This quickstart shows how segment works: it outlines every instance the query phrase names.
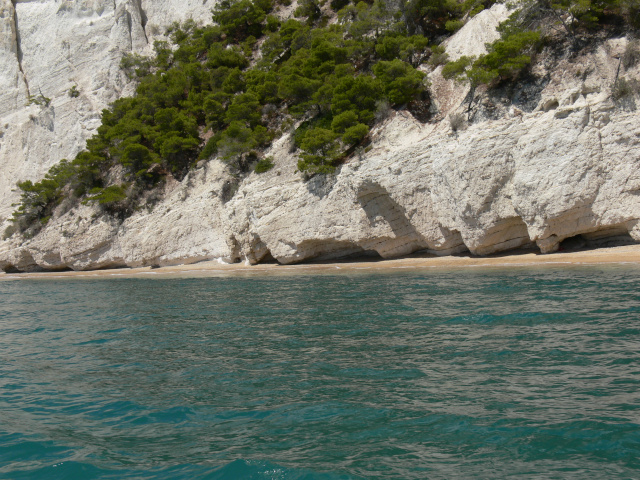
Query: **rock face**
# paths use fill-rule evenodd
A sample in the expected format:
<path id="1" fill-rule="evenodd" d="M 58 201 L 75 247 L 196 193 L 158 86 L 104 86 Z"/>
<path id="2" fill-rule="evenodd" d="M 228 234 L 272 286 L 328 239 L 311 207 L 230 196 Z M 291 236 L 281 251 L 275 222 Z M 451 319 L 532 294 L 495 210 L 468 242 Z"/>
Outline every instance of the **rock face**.
<path id="1" fill-rule="evenodd" d="M 355 156 L 333 176 L 317 176 L 306 182 L 296 170 L 296 157 L 289 153 L 289 138 L 281 138 L 271 147 L 276 166 L 266 174 L 252 174 L 237 184 L 217 159 L 202 163 L 181 182 L 167 183 L 164 197 L 151 208 L 139 212 L 122 223 L 101 214 L 95 207 L 81 206 L 55 218 L 33 239 L 12 238 L 0 243 L 0 268 L 21 270 L 74 268 L 79 269 L 188 263 L 210 259 L 256 262 L 273 257 L 281 263 L 334 258 L 351 254 L 374 253 L 387 258 L 424 250 L 443 255 L 465 251 L 483 255 L 521 247 L 539 248 L 543 253 L 555 251 L 563 240 L 580 235 L 580 242 L 640 241 L 640 114 L 636 111 L 637 93 L 614 100 L 611 91 L 617 77 L 640 78 L 638 67 L 618 71 L 619 59 L 628 43 L 626 38 L 609 40 L 583 54 L 539 62 L 532 79 L 512 91 L 478 92 L 472 120 L 467 122 L 468 87 L 442 79 L 438 69 L 430 74 L 432 96 L 438 109 L 434 121 L 423 125 L 405 111 L 395 112 L 372 132 L 372 149 Z M 119 52 L 145 48 L 144 27 L 132 27 L 145 16 L 147 29 L 152 19 L 172 20 L 171 2 L 154 2 L 154 7 L 125 2 L 115 9 L 96 11 L 95 1 L 84 10 L 76 6 L 60 15 L 82 14 L 111 26 L 109 36 L 91 41 L 109 43 L 113 55 L 101 84 L 91 84 L 83 68 L 93 70 L 91 59 L 76 58 L 77 83 L 80 91 L 89 92 L 81 110 L 68 96 L 58 95 L 48 108 L 33 106 L 8 115 L 20 116 L 33 111 L 36 119 L 11 128 L 11 143 L 3 143 L 0 151 L 27 152 L 15 165 L 47 165 L 78 150 L 99 120 L 95 108 L 131 88 L 116 68 Z M 477 53 L 478 43 L 495 39 L 495 27 L 508 13 L 502 5 L 477 15 L 447 43 L 453 57 Z M 26 88 L 23 78 L 43 78 L 39 83 L 29 79 L 29 89 L 57 77 L 58 92 L 71 87 L 64 74 L 32 74 L 24 66 L 3 70 L 3 82 L 13 80 L 14 89 L 2 95 L 0 106 L 10 112 Z M 121 44 L 117 8 L 131 16 L 130 43 Z M 21 177 L 3 165 L 2 206 L 7 213 L 7 186 Z M 58 119 L 72 111 L 81 126 L 64 133 L 57 130 Z M 50 153 L 55 142 L 56 156 L 39 157 L 44 145 Z M 457 130 L 453 132 L 449 115 L 458 114 Z M 54 2 L 32 2 L 27 5 L 44 7 Z M 33 168 L 33 179 L 44 171 Z"/>
<path id="2" fill-rule="evenodd" d="M 86 141 L 100 124 L 100 112 L 119 97 L 133 94 L 133 87 L 119 67 L 123 53 L 150 51 L 154 36 L 163 33 L 159 26 L 191 18 L 203 22 L 210 22 L 213 0 L 72 0 L 0 0 L 0 219 L 7 218 L 12 212 L 11 204 L 19 197 L 13 190 L 18 180 L 39 180 L 50 167 L 64 158 L 73 158 L 85 145 Z M 73 98 L 70 93 L 73 86 L 79 95 Z"/>

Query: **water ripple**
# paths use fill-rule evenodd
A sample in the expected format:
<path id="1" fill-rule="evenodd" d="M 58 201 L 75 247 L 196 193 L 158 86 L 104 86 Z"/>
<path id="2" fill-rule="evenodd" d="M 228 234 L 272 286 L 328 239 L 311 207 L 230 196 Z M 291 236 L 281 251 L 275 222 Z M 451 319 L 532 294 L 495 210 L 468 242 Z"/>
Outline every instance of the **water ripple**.
<path id="1" fill-rule="evenodd" d="M 172 279 L 150 278 L 1 282 L 0 296 L 0 478 L 306 479 L 539 478 L 631 478 L 640 470 L 640 367 L 637 354 L 640 337 L 640 273 L 637 269 L 589 267 L 562 270 L 407 274 L 355 274 L 277 277 Z"/>

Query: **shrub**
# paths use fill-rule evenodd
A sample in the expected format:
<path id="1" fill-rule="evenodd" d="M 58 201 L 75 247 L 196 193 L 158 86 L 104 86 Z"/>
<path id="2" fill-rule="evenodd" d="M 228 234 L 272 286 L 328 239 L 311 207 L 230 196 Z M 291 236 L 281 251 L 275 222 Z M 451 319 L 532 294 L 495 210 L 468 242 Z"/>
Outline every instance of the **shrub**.
<path id="1" fill-rule="evenodd" d="M 266 172 L 272 169 L 275 165 L 273 162 L 273 158 L 271 157 L 265 157 L 267 158 L 260 159 L 257 163 L 254 168 L 254 172 L 258 174 Z"/>
<path id="2" fill-rule="evenodd" d="M 271 11 L 272 7 L 270 0 L 241 0 L 237 1 L 223 0 L 217 3 L 213 11 L 213 20 L 218 23 L 222 30 L 227 36 L 236 41 L 241 41 L 250 36 L 258 38 L 263 34 L 263 23 L 266 19 L 266 15 Z"/>
<path id="3" fill-rule="evenodd" d="M 322 15 L 321 4 L 320 0 L 300 0 L 298 4 L 299 5 L 295 12 L 295 17 L 306 17 L 309 23 L 313 23 L 320 19 Z"/>
<path id="4" fill-rule="evenodd" d="M 469 18 L 472 18 L 485 9 L 485 6 L 481 4 L 480 4 L 470 11 L 469 12 Z"/>
<path id="5" fill-rule="evenodd" d="M 375 44 L 375 50 L 380 59 L 387 60 L 399 59 L 407 62 L 415 67 L 422 63 L 423 59 L 430 53 L 427 48 L 428 44 L 428 39 L 420 35 L 409 36 L 393 34 L 386 34 Z"/>
<path id="6" fill-rule="evenodd" d="M 414 33 L 421 30 L 428 38 L 433 38 L 447 33 L 445 26 L 446 21 L 456 18 L 460 12 L 457 2 L 448 2 L 445 0 L 409 0 L 406 4 L 406 8 L 404 13 L 405 19 L 412 33 Z"/>
<path id="7" fill-rule="evenodd" d="M 206 142 L 205 146 L 200 153 L 198 158 L 202 160 L 211 158 L 217 154 L 217 144 L 220 139 L 223 133 L 219 132 L 213 136 Z"/>
<path id="8" fill-rule="evenodd" d="M 145 170 L 151 166 L 151 164 L 158 160 L 158 156 L 153 154 L 147 147 L 137 143 L 134 143 L 129 145 L 125 148 L 120 162 L 131 171 L 136 173 Z"/>
<path id="9" fill-rule="evenodd" d="M 331 9 L 337 12 L 349 4 L 350 0 L 330 0 L 330 5 Z"/>
<path id="10" fill-rule="evenodd" d="M 261 106 L 257 97 L 251 93 L 245 93 L 235 96 L 232 102 L 227 109 L 224 118 L 229 125 L 233 122 L 243 122 L 254 128 L 258 125 L 261 119 Z"/>
<path id="11" fill-rule="evenodd" d="M 150 58 L 134 53 L 127 53 L 123 55 L 120 64 L 120 68 L 124 71 L 126 76 L 130 79 L 145 77 L 151 73 L 152 61 Z"/>
<path id="12" fill-rule="evenodd" d="M 127 199 L 126 189 L 129 185 L 113 185 L 105 188 L 96 188 L 91 191 L 89 197 L 82 203 L 97 203 L 103 206 L 113 206 Z"/>
<path id="13" fill-rule="evenodd" d="M 219 154 L 225 161 L 232 162 L 237 161 L 241 155 L 257 147 L 258 143 L 253 131 L 243 123 L 238 121 L 234 121 L 230 125 L 222 134 L 220 139 L 217 143 L 217 149 Z"/>
<path id="14" fill-rule="evenodd" d="M 431 48 L 431 55 L 429 59 L 429 64 L 435 67 L 446 64 L 448 60 L 448 55 L 444 46 L 438 45 L 433 45 Z"/>
<path id="15" fill-rule="evenodd" d="M 525 68 L 531 63 L 530 53 L 538 46 L 540 39 L 540 32 L 510 30 L 509 33 L 503 34 L 502 38 L 488 45 L 488 53 L 475 60 L 471 57 L 463 56 L 457 60 L 448 63 L 443 67 L 442 74 L 444 78 L 450 79 L 467 80 L 473 88 L 483 84 L 490 84 L 499 79 L 515 79 L 520 73 Z"/>
<path id="16" fill-rule="evenodd" d="M 337 136 L 333 131 L 320 127 L 314 127 L 306 131 L 300 143 L 300 147 L 307 152 L 328 157 L 335 153 L 335 141 Z"/>
<path id="17" fill-rule="evenodd" d="M 618 100 L 635 95 L 636 93 L 640 92 L 640 81 L 633 79 L 627 79 L 621 76 L 617 81 L 612 88 L 612 97 L 614 100 Z"/>
<path id="18" fill-rule="evenodd" d="M 410 65 L 397 59 L 390 61 L 381 61 L 374 65 L 373 70 L 376 76 L 381 81 L 385 94 L 392 104 L 405 104 L 420 92 L 423 88 L 422 81 L 424 77 L 424 73 L 416 70 Z"/>
<path id="19" fill-rule="evenodd" d="M 298 169 L 301 171 L 306 171 L 312 174 L 317 173 L 330 173 L 334 171 L 335 167 L 334 163 L 339 150 L 336 140 L 338 136 L 333 131 L 320 127 L 314 127 L 305 131 L 300 142 L 300 146 L 305 153 L 301 154 L 298 163 Z"/>
<path id="20" fill-rule="evenodd" d="M 487 54 L 479 58 L 474 64 L 472 70 L 483 70 L 485 74 L 485 78 L 495 78 L 500 77 L 504 79 L 509 78 L 513 79 L 526 67 L 531 63 L 531 52 L 539 45 L 540 39 L 540 33 L 536 31 L 516 31 L 503 36 L 501 39 L 489 45 Z M 482 73 L 477 73 L 477 77 L 482 77 Z M 485 80 L 480 83 L 487 83 Z"/>
<path id="21" fill-rule="evenodd" d="M 459 19 L 455 19 L 457 20 L 450 20 L 445 23 L 445 27 L 447 31 L 451 32 L 455 32 L 462 28 L 464 26 L 465 22 Z"/>
<path id="22" fill-rule="evenodd" d="M 354 77 L 350 75 L 346 75 L 332 84 L 331 99 L 331 111 L 334 116 L 350 110 L 356 112 L 360 121 L 364 123 L 368 123 L 373 120 L 377 101 L 383 94 L 383 89 L 380 81 L 368 75 L 361 75 Z"/>
<path id="23" fill-rule="evenodd" d="M 32 105 L 32 104 L 40 106 L 49 107 L 51 100 L 50 98 L 46 97 L 40 92 L 39 94 L 34 96 L 34 95 L 29 96 L 27 105 Z"/>
<path id="24" fill-rule="evenodd" d="M 365 125 L 361 123 L 353 126 L 346 129 L 342 137 L 343 142 L 348 145 L 356 144 L 362 140 L 369 132 L 369 128 Z"/>
<path id="25" fill-rule="evenodd" d="M 266 31 L 271 32 L 277 32 L 281 25 L 281 21 L 276 16 L 272 15 L 268 15 L 266 18 L 266 23 L 265 27 Z"/>
<path id="26" fill-rule="evenodd" d="M 349 110 L 334 117 L 332 121 L 331 126 L 332 130 L 337 133 L 344 133 L 346 129 L 358 124 L 358 116 L 356 112 L 352 110 Z"/>
<path id="27" fill-rule="evenodd" d="M 462 56 L 457 60 L 446 63 L 442 70 L 442 76 L 446 79 L 459 79 L 463 77 L 465 73 L 467 68 L 472 64 L 474 59 L 471 57 L 466 56 Z"/>
<path id="28" fill-rule="evenodd" d="M 392 110 L 389 101 L 385 99 L 376 101 L 375 120 L 378 122 L 385 120 L 390 114 Z"/>

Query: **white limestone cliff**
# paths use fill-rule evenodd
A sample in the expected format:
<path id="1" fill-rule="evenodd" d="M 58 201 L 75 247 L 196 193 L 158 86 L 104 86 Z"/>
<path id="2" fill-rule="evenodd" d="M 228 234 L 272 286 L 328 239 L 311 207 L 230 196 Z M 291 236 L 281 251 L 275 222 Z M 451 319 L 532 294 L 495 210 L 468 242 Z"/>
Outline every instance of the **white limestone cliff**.
<path id="1" fill-rule="evenodd" d="M 51 220 L 39 235 L 27 240 L 14 236 L 0 243 L 0 268 L 25 270 L 70 268 L 80 269 L 189 263 L 216 258 L 254 263 L 272 257 L 283 264 L 373 251 L 386 258 L 424 250 L 439 254 L 467 251 L 483 255 L 525 246 L 552 253 L 564 239 L 580 235 L 583 242 L 640 241 L 640 115 L 637 110 L 638 95 L 614 100 L 610 91 L 617 77 L 640 78 L 639 67 L 618 71 L 627 38 L 604 41 L 596 48 L 549 63 L 542 60 L 536 68 L 536 80 L 522 83 L 517 91 L 479 92 L 474 119 L 454 132 L 447 117 L 453 113 L 466 114 L 468 87 L 442 79 L 438 68 L 429 77 L 437 109 L 432 122 L 421 124 L 405 111 L 395 112 L 372 132 L 372 148 L 348 161 L 335 175 L 315 177 L 306 182 L 296 170 L 296 157 L 289 153 L 287 137 L 277 140 L 270 151 L 277 165 L 266 174 L 252 174 L 240 182 L 234 195 L 228 199 L 233 182 L 224 165 L 215 159 L 202 163 L 181 182 L 168 182 L 162 200 L 121 223 L 100 213 L 96 207 L 81 206 Z M 86 101 L 80 129 L 56 130 L 70 97 L 52 95 L 52 113 L 30 106 L 36 117 L 0 147 L 13 152 L 26 151 L 34 166 L 45 145 L 70 157 L 99 121 L 95 108 L 131 88 L 120 75 L 116 63 L 108 66 L 101 88 L 83 84 L 81 90 L 92 93 Z M 452 57 L 479 53 L 478 45 L 495 39 L 495 25 L 508 14 L 501 4 L 472 18 L 446 45 Z M 126 49 L 144 48 L 143 40 L 132 27 L 131 43 L 120 45 L 122 38 L 110 40 L 114 59 Z M 22 71 L 4 71 L 18 86 L 1 98 L 6 109 L 20 94 Z M 144 10 L 148 26 L 153 18 L 170 20 L 171 7 Z M 9 196 L 4 189 L 19 177 L 15 172 L 4 174 L 5 182 L 0 188 L 3 203 Z M 109 14 L 111 29 L 119 29 L 115 11 Z M 40 164 L 52 164 L 58 157 L 48 155 Z M 70 87 L 60 76 L 58 92 Z M 45 171 L 33 169 L 32 179 Z M 32 78 L 50 79 L 42 72 Z M 90 15 L 101 20 L 95 8 Z M 85 68 L 93 68 L 88 59 Z"/>
<path id="2" fill-rule="evenodd" d="M 210 22 L 213 1 L 191 0 L 182 1 L 172 0 L 57 0 L 0 0 L 0 220 L 9 217 L 12 212 L 11 204 L 19 198 L 15 189 L 16 181 L 39 180 L 50 167 L 64 158 L 72 158 L 84 148 L 86 141 L 100 124 L 101 111 L 119 97 L 133 94 L 133 87 L 119 67 L 123 54 L 130 52 L 149 52 L 155 35 L 164 33 L 160 26 L 191 18 L 201 22 Z M 76 98 L 69 95 L 73 86 L 80 93 Z M 41 104 L 29 104 L 30 96 Z"/>

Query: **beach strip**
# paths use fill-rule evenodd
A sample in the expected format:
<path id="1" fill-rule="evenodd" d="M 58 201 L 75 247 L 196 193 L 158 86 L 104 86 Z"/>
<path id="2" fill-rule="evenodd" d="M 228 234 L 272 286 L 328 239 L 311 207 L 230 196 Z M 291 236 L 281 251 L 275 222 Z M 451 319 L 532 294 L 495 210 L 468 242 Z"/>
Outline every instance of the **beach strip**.
<path id="1" fill-rule="evenodd" d="M 443 270 L 475 268 L 559 267 L 565 265 L 585 265 L 624 264 L 640 266 L 640 244 L 614 247 L 543 254 L 531 251 L 523 251 L 487 256 L 475 256 L 468 254 L 445 256 L 438 256 L 427 254 L 416 254 L 402 258 L 385 260 L 360 259 L 315 263 L 307 263 L 288 265 L 273 263 L 249 265 L 243 263 L 225 264 L 215 260 L 189 264 L 155 267 L 126 268 L 84 271 L 56 271 L 21 273 L 0 273 L 0 280 L 72 278 L 127 277 L 190 277 L 252 275 L 261 274 L 268 275 L 315 274 L 357 271 L 381 271 L 432 269 Z"/>

